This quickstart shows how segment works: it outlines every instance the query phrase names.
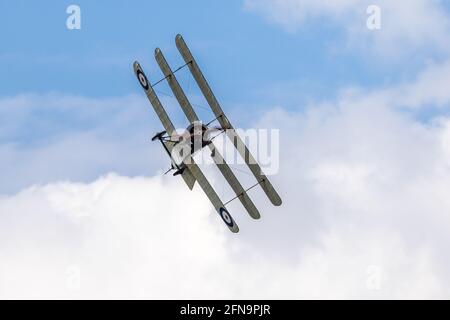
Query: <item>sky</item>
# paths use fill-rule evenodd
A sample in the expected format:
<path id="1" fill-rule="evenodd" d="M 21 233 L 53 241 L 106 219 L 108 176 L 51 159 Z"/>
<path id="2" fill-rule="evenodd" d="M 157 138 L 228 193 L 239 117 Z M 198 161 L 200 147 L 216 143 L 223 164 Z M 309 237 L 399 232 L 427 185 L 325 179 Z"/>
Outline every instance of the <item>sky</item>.
<path id="1" fill-rule="evenodd" d="M 167 1 L 38 1 L 0 1 L 0 220 L 0 298 L 194 298 L 255 299 L 348 298 L 353 299 L 450 298 L 450 240 L 450 90 L 450 4 L 445 1 L 338 0 L 324 3 L 311 0 Z M 159 46 L 173 68 L 184 64 L 175 47 L 175 35 L 182 33 L 232 123 L 239 128 L 280 129 L 280 170 L 270 178 L 283 199 L 282 207 L 272 207 L 260 189 L 249 194 L 262 214 L 261 221 L 251 220 L 237 202 L 229 210 L 242 229 L 238 235 L 229 233 L 198 186 L 190 192 L 180 179 L 161 175 L 170 163 L 160 146 L 150 143 L 150 137 L 162 128 L 135 77 L 131 65 L 138 59 L 153 84 L 162 77 L 152 54 Z M 203 120 L 214 118 L 186 68 L 176 74 Z M 188 125 L 164 82 L 156 91 L 178 128 Z M 81 30 L 68 30 L 66 8 L 73 3 L 81 8 Z M 381 11 L 381 29 L 371 30 L 367 28 L 368 6 L 377 5 Z M 224 200 L 231 192 L 212 168 L 204 168 Z"/>

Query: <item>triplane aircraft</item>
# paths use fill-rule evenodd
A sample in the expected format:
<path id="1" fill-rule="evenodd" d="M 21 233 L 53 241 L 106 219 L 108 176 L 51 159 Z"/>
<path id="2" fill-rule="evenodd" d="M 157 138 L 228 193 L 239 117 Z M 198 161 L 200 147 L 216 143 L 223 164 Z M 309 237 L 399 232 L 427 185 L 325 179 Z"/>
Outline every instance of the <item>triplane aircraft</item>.
<path id="1" fill-rule="evenodd" d="M 134 62 L 134 71 L 150 102 L 163 125 L 164 131 L 157 133 L 151 140 L 159 140 L 171 159 L 171 167 L 168 171 L 175 170 L 174 175 L 180 175 L 191 190 L 197 181 L 225 223 L 232 232 L 237 233 L 240 229 L 224 205 L 238 198 L 242 204 L 252 218 L 259 219 L 260 213 L 248 195 L 248 191 L 257 185 L 261 186 L 273 205 L 280 206 L 282 202 L 280 197 L 242 140 L 237 134 L 218 102 L 189 49 L 181 35 L 176 35 L 176 45 L 185 62 L 184 65 L 173 71 L 168 64 L 160 49 L 155 49 L 155 58 L 164 75 L 162 79 L 153 84 L 150 83 L 139 63 Z M 227 135 L 246 163 L 258 182 L 248 189 L 244 189 L 241 184 L 220 153 L 215 147 L 211 137 L 211 131 L 218 130 Z M 205 147 L 210 147 L 211 155 L 216 165 L 235 193 L 236 197 L 224 204 L 193 159 L 194 153 Z M 174 74 L 187 65 L 192 75 L 216 117 L 213 121 L 206 124 L 202 124 Z M 184 134 L 178 134 L 155 92 L 153 87 L 166 79 L 174 95 L 180 105 L 190 124 Z M 221 125 L 217 128 L 210 126 L 215 120 Z"/>

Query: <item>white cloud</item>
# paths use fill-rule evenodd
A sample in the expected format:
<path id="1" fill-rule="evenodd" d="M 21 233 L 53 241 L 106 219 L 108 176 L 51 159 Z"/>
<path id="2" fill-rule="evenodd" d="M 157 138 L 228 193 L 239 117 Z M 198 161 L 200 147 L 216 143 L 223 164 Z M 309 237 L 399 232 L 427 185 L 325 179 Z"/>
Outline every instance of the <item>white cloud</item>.
<path id="1" fill-rule="evenodd" d="M 180 181 L 156 178 L 131 178 L 109 175 L 89 184 L 59 183 L 27 189 L 18 194 L 0 200 L 1 240 L 0 297 L 5 298 L 372 298 L 395 297 L 399 298 L 440 297 L 447 295 L 445 283 L 436 271 L 436 265 L 440 262 L 426 244 L 410 248 L 401 233 L 379 223 L 375 228 L 359 220 L 373 220 L 369 212 L 360 211 L 360 219 L 343 208 L 335 208 L 337 220 L 331 231 L 321 224 L 317 230 L 319 243 L 278 241 L 279 245 L 289 246 L 284 251 L 299 254 L 293 259 L 275 259 L 265 250 L 265 243 L 253 242 L 244 235 L 262 227 L 266 230 L 275 219 L 292 224 L 286 231 L 294 234 L 304 231 L 304 211 L 284 210 L 269 218 L 261 224 L 251 222 L 241 236 L 231 235 L 212 211 L 202 192 L 197 189 L 191 194 Z M 317 191 L 316 196 L 331 205 L 334 201 L 327 195 Z M 278 233 L 266 232 L 266 241 L 272 241 L 279 237 Z M 289 208 L 293 208 L 292 195 L 284 193 Z M 373 288 L 368 283 L 374 275 L 379 284 Z M 379 275 L 370 273 L 373 266 L 378 268 Z M 386 222 L 383 211 L 379 218 Z M 335 219 L 327 216 L 329 222 Z"/>
<path id="2" fill-rule="evenodd" d="M 363 48 L 367 52 L 374 52 L 388 56 L 392 58 L 398 55 L 410 57 L 413 51 L 416 56 L 421 49 L 426 52 L 441 51 L 449 52 L 449 17 L 442 5 L 439 1 L 413 0 L 391 1 L 387 0 L 373 1 L 348 0 L 328 1 L 300 0 L 245 0 L 244 5 L 247 10 L 253 11 L 261 14 L 273 22 L 280 25 L 290 32 L 295 32 L 301 28 L 307 20 L 312 19 L 326 23 L 332 22 L 337 28 L 346 30 L 348 37 L 348 43 L 354 47 Z M 366 10 L 372 4 L 378 5 L 381 9 L 382 29 L 375 31 L 369 31 L 366 27 L 366 21 L 368 17 Z"/>
<path id="3" fill-rule="evenodd" d="M 161 168 L 154 163 L 167 157 L 159 152 L 159 146 L 151 142 L 150 137 L 156 132 L 162 128 L 145 97 L 132 95 L 123 97 L 103 98 L 93 98 L 55 93 L 49 94 L 23 94 L 11 97 L 0 98 L 0 167 L 9 169 L 0 171 L 0 193 L 13 193 L 34 183 L 43 183 L 68 179 L 72 181 L 91 181 L 100 175 L 112 171 L 126 175 L 150 174 Z M 172 99 L 165 102 L 170 112 L 174 106 Z"/>
<path id="4" fill-rule="evenodd" d="M 303 112 L 290 112 L 278 107 L 267 113 L 256 123 L 258 128 L 281 128 L 281 173 L 272 178 L 284 201 L 281 208 L 272 207 L 259 189 L 252 190 L 251 195 L 263 215 L 262 221 L 252 221 L 236 202 L 229 209 L 241 228 L 241 234 L 230 234 L 198 187 L 191 193 L 180 180 L 169 177 L 132 178 L 111 174 L 87 183 L 69 182 L 83 176 L 78 170 L 91 172 L 81 180 L 90 180 L 102 171 L 125 167 L 122 173 L 129 174 L 130 167 L 140 170 L 150 162 L 138 154 L 148 146 L 135 141 L 146 134 L 146 122 L 154 117 L 139 113 L 149 107 L 146 103 L 132 97 L 101 100 L 58 96 L 29 96 L 1 100 L 0 111 L 15 120 L 2 128 L 1 137 L 14 137 L 21 134 L 33 113 L 57 109 L 60 104 L 76 118 L 74 127 L 61 129 L 57 120 L 45 123 L 54 129 L 55 140 L 45 144 L 38 136 L 38 149 L 22 148 L 8 144 L 1 145 L 2 183 L 9 184 L 22 179 L 21 185 L 59 180 L 70 181 L 36 185 L 0 198 L 0 298 L 338 298 L 448 298 L 450 281 L 450 214 L 450 119 L 441 113 L 426 123 L 416 121 L 412 111 L 432 105 L 442 111 L 449 110 L 450 94 L 445 90 L 450 71 L 446 63 L 431 64 L 413 80 L 378 90 L 345 90 L 336 101 L 310 104 Z M 158 153 L 158 168 L 166 159 L 155 146 L 152 158 Z M 220 192 L 224 183 L 216 177 L 213 182 Z M 131 123 L 136 124 L 135 130 L 129 133 Z M 91 124 L 80 130 L 82 122 Z"/>
<path id="5" fill-rule="evenodd" d="M 292 31 L 298 29 L 308 17 L 321 16 L 330 16 L 334 18 L 337 18 L 345 14 L 346 12 L 353 11 L 361 5 L 361 1 L 355 0 L 339 0 L 335 1 L 319 2 L 311 0 L 265 0 L 261 1 L 249 0 L 245 0 L 244 5 L 246 9 L 257 11 L 262 13 L 275 22 L 280 24 Z"/>
<path id="6" fill-rule="evenodd" d="M 151 174 L 165 168 L 160 165 L 167 157 L 159 151 L 159 145 L 150 143 L 149 137 L 162 127 L 159 123 L 145 98 L 133 95 L 113 98 L 92 98 L 51 93 L 52 94 L 24 94 L 0 99 L 0 166 L 7 169 L 0 172 L 0 193 L 13 193 L 34 183 L 44 183 L 61 180 L 82 181 L 91 181 L 100 175 L 109 172 L 116 172 L 123 175 Z M 450 105 L 450 93 L 447 89 L 450 78 L 450 59 L 442 63 L 430 63 L 412 79 L 403 83 L 376 90 L 354 89 L 343 91 L 340 100 L 342 104 L 360 104 L 371 103 L 394 107 L 407 108 L 412 110 L 433 107 L 444 110 Z M 165 98 L 164 103 L 171 115 L 180 126 L 184 125 L 173 99 Z M 293 100 L 298 95 L 297 88 L 288 88 L 287 94 Z"/>
<path id="7" fill-rule="evenodd" d="M 450 93 L 448 89 L 448 85 L 450 82 L 450 60 L 438 64 L 434 63 L 430 63 L 422 72 L 420 72 L 416 79 L 410 83 L 399 87 L 394 94 L 392 103 L 396 100 L 398 105 L 402 105 L 411 108 L 417 108 L 423 106 L 444 107 L 448 107 L 450 103 Z"/>
<path id="8" fill-rule="evenodd" d="M 259 191 L 251 194 L 264 216 L 261 221 L 250 220 L 237 203 L 230 209 L 242 230 L 237 236 L 229 233 L 200 190 L 188 191 L 181 180 L 169 177 L 133 178 L 110 175 L 88 184 L 66 182 L 28 188 L 15 195 L 0 198 L 0 297 L 119 298 L 439 298 L 449 298 L 450 235 L 450 203 L 448 195 L 450 176 L 449 119 L 444 117 L 428 124 L 417 122 L 408 114 L 394 109 L 384 93 L 345 95 L 334 103 L 317 104 L 300 113 L 291 113 L 279 108 L 265 114 L 256 127 L 282 127 L 281 173 L 273 179 L 284 200 L 282 208 L 273 208 Z M 213 183 L 221 190 L 219 179 Z"/>
<path id="9" fill-rule="evenodd" d="M 348 88 L 340 92 L 341 103 L 360 104 L 377 104 L 391 108 L 404 109 L 413 112 L 419 112 L 424 109 L 436 109 L 437 111 L 444 112 L 450 108 L 450 92 L 447 85 L 450 81 L 450 58 L 440 63 L 430 62 L 411 79 L 398 83 L 394 83 L 384 87 L 372 90 L 361 88 Z"/>

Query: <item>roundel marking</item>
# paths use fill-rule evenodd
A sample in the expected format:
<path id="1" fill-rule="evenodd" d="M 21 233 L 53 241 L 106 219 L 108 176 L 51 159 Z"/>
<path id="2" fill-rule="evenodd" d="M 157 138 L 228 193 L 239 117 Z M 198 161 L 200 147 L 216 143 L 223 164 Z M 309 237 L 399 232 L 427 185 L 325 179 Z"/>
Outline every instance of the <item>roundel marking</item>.
<path id="1" fill-rule="evenodd" d="M 150 89 L 149 88 L 148 80 L 147 79 L 145 75 L 141 70 L 137 70 L 137 73 L 138 79 L 142 87 L 146 90 Z"/>
<path id="2" fill-rule="evenodd" d="M 219 211 L 221 216 L 223 220 L 229 227 L 233 227 L 234 225 L 234 224 L 233 220 L 230 215 L 226 209 L 222 207 Z"/>

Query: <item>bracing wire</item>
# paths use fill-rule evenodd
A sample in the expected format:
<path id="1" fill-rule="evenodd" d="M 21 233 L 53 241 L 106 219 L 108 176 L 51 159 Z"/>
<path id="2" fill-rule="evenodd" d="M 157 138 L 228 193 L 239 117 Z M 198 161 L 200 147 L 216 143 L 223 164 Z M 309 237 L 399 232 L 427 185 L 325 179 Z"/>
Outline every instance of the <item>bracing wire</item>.
<path id="1" fill-rule="evenodd" d="M 252 189 L 260 184 L 265 181 L 265 179 L 261 179 L 263 180 L 259 181 L 255 184 L 245 190 L 241 193 L 237 195 L 236 196 L 225 203 L 224 202 L 224 206 L 225 206 L 231 202 L 238 198 Z"/>
<path id="2" fill-rule="evenodd" d="M 190 61 L 188 62 L 174 70 L 172 73 L 164 77 L 153 84 L 152 83 L 151 87 L 154 87 L 166 79 L 171 76 L 185 67 L 192 62 Z"/>

